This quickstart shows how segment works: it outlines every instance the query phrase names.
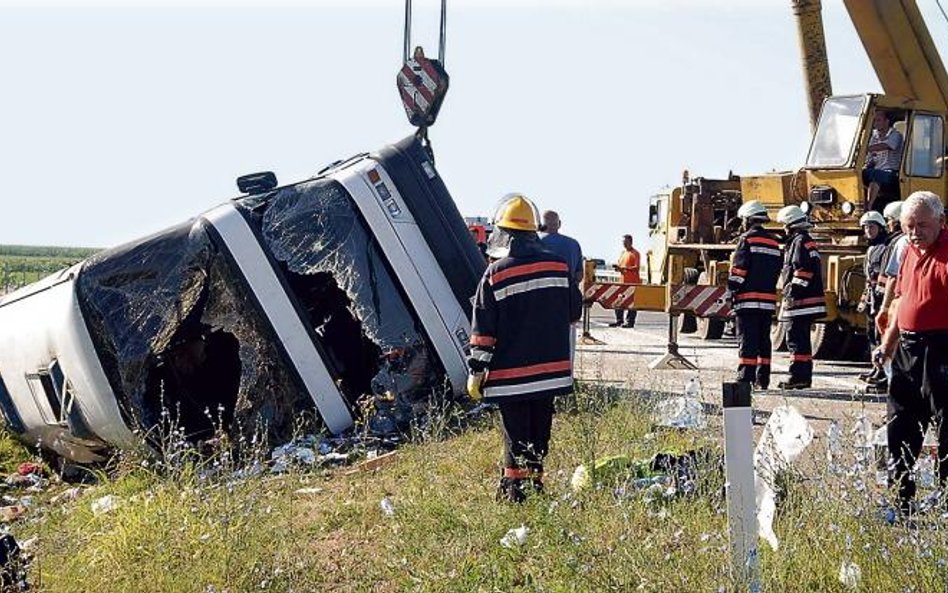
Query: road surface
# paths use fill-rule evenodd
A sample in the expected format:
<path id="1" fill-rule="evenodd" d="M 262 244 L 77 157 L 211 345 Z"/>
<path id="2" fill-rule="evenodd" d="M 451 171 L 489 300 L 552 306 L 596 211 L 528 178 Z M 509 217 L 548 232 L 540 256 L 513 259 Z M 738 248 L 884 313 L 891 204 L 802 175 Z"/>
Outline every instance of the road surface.
<path id="1" fill-rule="evenodd" d="M 634 390 L 681 395 L 688 379 L 697 375 L 702 385 L 702 400 L 711 406 L 719 406 L 721 402 L 721 383 L 734 380 L 738 358 L 736 337 L 725 337 L 719 340 L 704 340 L 688 335 L 679 335 L 679 352 L 698 367 L 697 371 L 683 370 L 649 370 L 648 365 L 666 352 L 668 329 L 666 314 L 640 312 L 634 329 L 607 327 L 608 322 L 614 321 L 614 313 L 595 305 L 591 311 L 591 340 L 579 340 L 575 362 L 577 377 L 588 382 L 610 384 Z M 863 393 L 864 384 L 856 377 L 869 368 L 869 363 L 815 361 L 813 387 L 808 390 L 780 390 L 775 388 L 778 382 L 787 376 L 789 357 L 787 352 L 773 352 L 772 389 L 754 393 L 753 406 L 763 421 L 774 407 L 784 404 L 794 405 L 810 421 L 817 436 L 825 435 L 830 421 L 834 419 L 841 421 L 845 430 L 852 426 L 856 418 L 864 413 L 878 428 L 885 420 L 885 395 Z"/>

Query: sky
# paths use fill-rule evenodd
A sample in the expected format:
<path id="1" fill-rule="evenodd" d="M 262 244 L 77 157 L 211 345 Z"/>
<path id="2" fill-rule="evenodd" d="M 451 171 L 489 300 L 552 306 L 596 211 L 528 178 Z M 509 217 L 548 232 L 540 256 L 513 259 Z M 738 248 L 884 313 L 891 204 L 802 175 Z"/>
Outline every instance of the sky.
<path id="1" fill-rule="evenodd" d="M 283 184 L 308 178 L 330 162 L 384 146 L 412 133 L 396 92 L 395 77 L 401 61 L 404 3 L 400 0 L 168 1 L 83 2 L 76 0 L 15 2 L 0 0 L 0 243 L 108 247 L 147 235 L 196 215 L 236 195 L 236 176 L 271 169 Z M 647 248 L 648 197 L 680 180 L 682 169 L 707 177 L 796 169 L 804 162 L 810 134 L 791 0 L 448 0 L 446 64 L 452 82 L 439 118 L 430 131 L 439 171 L 464 215 L 490 215 L 499 198 L 510 191 L 522 191 L 542 208 L 560 211 L 564 233 L 579 239 L 587 256 L 615 259 L 624 233 L 632 233 L 641 251 Z M 822 0 L 834 93 L 880 92 L 880 88 L 840 0 Z M 415 0 L 414 42 L 436 54 L 438 3 Z M 917 0 L 937 42 L 947 56 L 948 26 L 933 0 Z"/>

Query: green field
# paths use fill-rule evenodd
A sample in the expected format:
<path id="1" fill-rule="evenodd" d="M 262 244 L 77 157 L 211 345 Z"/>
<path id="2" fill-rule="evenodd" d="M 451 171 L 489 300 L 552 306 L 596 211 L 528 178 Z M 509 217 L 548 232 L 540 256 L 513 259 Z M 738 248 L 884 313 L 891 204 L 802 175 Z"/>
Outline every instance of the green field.
<path id="1" fill-rule="evenodd" d="M 41 246 L 0 245 L 0 295 L 25 285 L 36 281 L 50 274 L 74 264 L 99 250 L 92 248 Z"/>

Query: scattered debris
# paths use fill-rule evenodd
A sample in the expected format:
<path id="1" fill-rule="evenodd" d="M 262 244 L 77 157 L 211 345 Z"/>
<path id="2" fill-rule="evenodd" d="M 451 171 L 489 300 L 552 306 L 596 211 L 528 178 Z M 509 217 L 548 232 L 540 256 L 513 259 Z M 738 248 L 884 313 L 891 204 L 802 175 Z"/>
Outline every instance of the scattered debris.
<path id="1" fill-rule="evenodd" d="M 699 378 L 695 376 L 690 378 L 685 385 L 684 394 L 686 397 L 700 399 L 701 395 L 701 384 Z"/>
<path id="2" fill-rule="evenodd" d="M 571 488 L 574 492 L 578 492 L 587 488 L 591 485 L 591 477 L 585 465 L 581 464 L 575 468 L 570 480 L 570 484 Z"/>
<path id="3" fill-rule="evenodd" d="M 772 528 L 776 507 L 776 497 L 778 488 L 776 482 L 778 474 L 789 470 L 793 462 L 812 441 L 814 433 L 808 422 L 794 406 L 783 405 L 775 408 L 765 426 L 754 455 L 756 485 L 756 503 L 758 511 L 758 528 L 760 536 L 766 540 L 775 551 L 778 547 L 779 542 Z"/>
<path id="4" fill-rule="evenodd" d="M 387 497 L 383 497 L 380 502 L 380 506 L 382 513 L 384 517 L 391 517 L 395 515 L 395 508 L 393 502 Z"/>
<path id="5" fill-rule="evenodd" d="M 527 539 L 530 529 L 524 525 L 522 525 L 518 528 L 510 529 L 500 540 L 501 545 L 506 548 L 514 548 L 522 546 L 526 544 Z"/>
<path id="6" fill-rule="evenodd" d="M 54 496 L 50 500 L 50 504 L 60 504 L 76 500 L 82 496 L 85 492 L 85 489 L 81 487 L 72 487 Z"/>
<path id="7" fill-rule="evenodd" d="M 27 476 L 31 474 L 36 474 L 41 476 L 45 475 L 45 471 L 42 465 L 31 462 L 23 462 L 18 465 L 16 473 L 22 476 Z"/>
<path id="8" fill-rule="evenodd" d="M 0 522 L 7 523 L 13 522 L 27 513 L 27 507 L 20 504 L 16 504 L 14 505 L 4 506 L 0 507 Z"/>
<path id="9" fill-rule="evenodd" d="M 19 545 L 13 536 L 9 534 L 1 534 L 0 539 L 0 591 L 27 591 L 30 587 L 26 578 L 28 560 L 23 552 L 23 548 Z"/>
<path id="10" fill-rule="evenodd" d="M 696 397 L 687 395 L 673 397 L 660 401 L 655 407 L 655 423 L 659 426 L 684 429 L 704 429 L 707 425 L 703 403 Z M 688 389 L 692 388 L 693 384 L 689 383 Z"/>
<path id="11" fill-rule="evenodd" d="M 90 506 L 91 510 L 95 516 L 109 513 L 115 510 L 121 504 L 121 499 L 114 495 L 105 495 L 92 502 Z"/>
<path id="12" fill-rule="evenodd" d="M 650 459 L 635 459 L 627 455 L 609 456 L 596 461 L 591 470 L 585 465 L 581 465 L 576 468 L 570 480 L 571 489 L 576 492 L 607 483 L 616 484 L 615 493 L 617 497 L 625 497 L 637 491 L 645 491 L 648 499 L 669 498 L 679 495 L 690 495 L 695 491 L 698 475 L 698 460 L 708 454 L 703 450 L 693 450 L 681 454 L 674 452 L 664 452 L 656 454 Z"/>
<path id="13" fill-rule="evenodd" d="M 294 491 L 294 494 L 304 496 L 315 495 L 323 492 L 323 489 L 319 487 L 307 487 L 305 488 L 300 488 Z"/>
<path id="14" fill-rule="evenodd" d="M 862 575 L 860 566 L 850 561 L 843 561 L 839 571 L 839 581 L 845 586 L 851 589 L 856 589 L 859 585 Z"/>
<path id="15" fill-rule="evenodd" d="M 370 458 L 355 465 L 345 473 L 350 474 L 365 471 L 374 471 L 391 464 L 392 463 L 397 460 L 396 451 L 392 451 L 387 453 Z"/>

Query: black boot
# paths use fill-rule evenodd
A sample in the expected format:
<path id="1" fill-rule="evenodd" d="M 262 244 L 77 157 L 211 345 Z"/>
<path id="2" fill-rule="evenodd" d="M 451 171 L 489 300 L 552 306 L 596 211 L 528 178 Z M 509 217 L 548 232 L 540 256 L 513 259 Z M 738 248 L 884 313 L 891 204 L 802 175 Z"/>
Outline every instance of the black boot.
<path id="1" fill-rule="evenodd" d="M 778 384 L 778 388 L 783 389 L 806 389 L 811 387 L 811 380 L 807 380 L 800 378 L 794 378 L 792 377 L 787 380 L 782 381 Z"/>
<path id="2" fill-rule="evenodd" d="M 542 494 L 544 490 L 544 486 L 543 482 L 541 478 L 533 478 L 532 481 L 532 486 L 535 494 Z"/>
<path id="3" fill-rule="evenodd" d="M 524 502 L 526 498 L 526 494 L 523 488 L 523 480 L 510 478 L 502 478 L 499 484 L 496 499 L 499 502 L 509 502 L 519 504 Z"/>

